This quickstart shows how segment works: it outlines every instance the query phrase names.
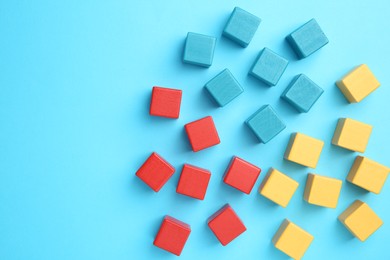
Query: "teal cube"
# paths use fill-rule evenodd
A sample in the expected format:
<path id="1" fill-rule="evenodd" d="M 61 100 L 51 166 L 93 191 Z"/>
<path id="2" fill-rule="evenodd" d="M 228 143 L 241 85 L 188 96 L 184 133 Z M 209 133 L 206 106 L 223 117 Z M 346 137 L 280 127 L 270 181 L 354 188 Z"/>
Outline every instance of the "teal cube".
<path id="1" fill-rule="evenodd" d="M 210 67 L 213 61 L 214 51 L 216 43 L 216 37 L 210 36 L 189 32 L 186 39 L 183 58 L 183 62 L 186 63 L 206 67 Z"/>

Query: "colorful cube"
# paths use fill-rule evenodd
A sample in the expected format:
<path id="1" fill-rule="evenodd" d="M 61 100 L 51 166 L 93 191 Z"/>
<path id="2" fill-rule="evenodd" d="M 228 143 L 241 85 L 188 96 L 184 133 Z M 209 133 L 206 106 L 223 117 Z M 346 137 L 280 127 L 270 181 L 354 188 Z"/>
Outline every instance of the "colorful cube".
<path id="1" fill-rule="evenodd" d="M 216 37 L 199 34 L 197 33 L 189 32 L 187 36 L 184 50 L 183 61 L 185 63 L 196 65 L 204 67 L 210 67 L 213 61 L 214 51 L 216 43 Z"/>
<path id="2" fill-rule="evenodd" d="M 137 169 L 136 176 L 138 177 L 144 182 L 152 189 L 156 192 L 158 192 L 174 173 L 175 168 L 171 165 L 159 155 L 157 153 L 153 152 L 138 170 Z"/>
<path id="3" fill-rule="evenodd" d="M 182 96 L 182 90 L 166 88 L 154 86 L 152 90 L 152 95 L 150 107 L 150 115 L 171 118 L 179 118 L 180 109 Z"/>
<path id="4" fill-rule="evenodd" d="M 286 39 L 300 60 L 307 57 L 326 45 L 329 41 L 328 39 L 318 24 L 315 19 L 312 19 L 306 23 L 287 36 Z"/>
<path id="5" fill-rule="evenodd" d="M 240 219 L 235 212 L 230 206 L 231 205 L 227 204 L 224 206 L 210 217 L 208 220 L 208 225 L 211 230 L 224 247 L 244 232 L 246 231 L 246 227 Z"/>
<path id="6" fill-rule="evenodd" d="M 287 160 L 312 168 L 316 168 L 321 153 L 324 145 L 323 141 L 319 140 L 301 133 L 293 133 L 290 138 L 290 140 L 286 149 L 284 157 Z"/>
<path id="7" fill-rule="evenodd" d="M 344 212 L 340 214 L 338 218 L 341 223 L 356 237 L 363 242 L 376 231 L 382 226 L 383 222 L 375 212 L 365 203 L 359 200 L 354 201 Z"/>
<path id="8" fill-rule="evenodd" d="M 211 175 L 211 173 L 207 170 L 196 167 L 188 164 L 184 164 L 179 181 L 177 187 L 176 192 L 196 199 L 203 200 L 205 196 Z"/>
<path id="9" fill-rule="evenodd" d="M 243 89 L 228 69 L 225 69 L 213 78 L 208 82 L 206 83 L 205 88 L 214 100 L 221 108 L 230 102 L 238 96 L 244 91 Z"/>
<path id="10" fill-rule="evenodd" d="M 366 149 L 372 130 L 372 126 L 359 121 L 348 118 L 340 118 L 333 136 L 332 143 L 333 144 L 344 148 L 350 150 L 363 153 Z"/>
<path id="11" fill-rule="evenodd" d="M 366 64 L 362 64 L 350 72 L 340 80 L 335 83 L 344 95 L 347 100 L 351 103 L 356 103 L 361 101 L 380 86 L 379 82 Z"/>
<path id="12" fill-rule="evenodd" d="M 191 145 L 194 152 L 196 152 L 221 143 L 213 120 L 211 116 L 208 116 L 201 119 L 192 122 L 185 125 L 185 129 Z"/>
<path id="13" fill-rule="evenodd" d="M 251 116 L 245 122 L 250 129 L 252 130 L 259 140 L 259 141 L 263 143 L 267 143 L 282 131 L 286 128 L 286 126 L 276 113 L 273 108 L 269 105 L 264 105 Z"/>
<path id="14" fill-rule="evenodd" d="M 251 191 L 260 174 L 261 169 L 254 165 L 238 157 L 234 156 L 231 161 L 228 167 L 224 176 L 223 181 L 227 184 L 249 195 Z"/>
<path id="15" fill-rule="evenodd" d="M 390 168 L 380 164 L 366 157 L 361 156 L 357 156 L 351 168 L 347 177 L 347 181 L 348 181 L 360 187 L 376 194 L 380 193 L 385 182 L 389 174 Z"/>
<path id="16" fill-rule="evenodd" d="M 304 194 L 304 198 L 308 203 L 324 207 L 333 208 L 337 207 L 339 197 L 342 185 L 342 181 L 337 179 L 318 175 L 316 174 L 308 174 Z"/>

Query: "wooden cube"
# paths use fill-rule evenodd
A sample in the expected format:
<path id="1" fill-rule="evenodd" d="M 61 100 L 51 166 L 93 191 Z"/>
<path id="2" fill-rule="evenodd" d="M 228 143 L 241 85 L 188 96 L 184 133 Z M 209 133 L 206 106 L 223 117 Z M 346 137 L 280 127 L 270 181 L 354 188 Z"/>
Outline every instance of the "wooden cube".
<path id="1" fill-rule="evenodd" d="M 307 178 L 305 190 L 304 194 L 304 198 L 308 203 L 320 206 L 332 208 L 336 208 L 337 206 L 340 193 L 342 185 L 342 181 L 337 179 L 318 175 L 309 173 Z"/>
<path id="2" fill-rule="evenodd" d="M 324 143 L 323 141 L 314 138 L 300 133 L 293 133 L 290 138 L 289 143 L 285 152 L 284 159 L 312 168 L 316 168 Z"/>
<path id="3" fill-rule="evenodd" d="M 185 130 L 189 139 L 193 151 L 196 152 L 218 144 L 220 143 L 220 141 L 218 133 L 213 120 L 211 116 L 208 116 L 189 123 L 185 125 Z"/>
<path id="4" fill-rule="evenodd" d="M 216 41 L 217 41 L 216 37 L 196 33 L 190 32 L 187 35 L 184 51 L 183 58 L 183 62 L 186 63 L 200 66 L 205 67 L 210 67 L 213 61 L 214 51 L 216 45 Z"/>
<path id="5" fill-rule="evenodd" d="M 182 95 L 182 90 L 166 88 L 154 86 L 152 90 L 152 94 L 149 113 L 154 116 L 158 116 L 177 119 L 179 117 Z"/>
<path id="6" fill-rule="evenodd" d="M 203 200 L 205 196 L 211 175 L 210 171 L 194 166 L 188 164 L 184 164 L 177 187 L 176 192 L 196 199 Z"/>

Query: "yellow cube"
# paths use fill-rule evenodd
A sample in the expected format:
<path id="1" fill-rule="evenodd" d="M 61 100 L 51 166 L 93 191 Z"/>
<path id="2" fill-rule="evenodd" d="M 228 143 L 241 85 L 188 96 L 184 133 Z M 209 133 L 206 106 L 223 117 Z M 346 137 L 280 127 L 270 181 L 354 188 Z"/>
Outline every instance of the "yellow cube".
<path id="1" fill-rule="evenodd" d="M 363 153 L 366 149 L 372 130 L 373 126 L 348 118 L 340 118 L 333 136 L 332 144 L 354 151 Z"/>
<path id="2" fill-rule="evenodd" d="M 351 168 L 347 177 L 347 181 L 348 181 L 360 187 L 376 194 L 379 194 L 388 176 L 390 169 L 387 167 L 367 158 L 368 157 L 357 156 Z"/>
<path id="3" fill-rule="evenodd" d="M 365 203 L 359 200 L 357 200 L 349 206 L 344 212 L 340 214 L 338 218 L 343 225 L 356 237 L 360 240 L 364 241 L 377 230 L 382 226 L 383 222 L 371 208 Z"/>
<path id="4" fill-rule="evenodd" d="M 332 208 L 337 208 L 338 200 L 340 193 L 342 185 L 342 181 L 334 178 L 331 178 L 315 174 L 308 174 L 306 185 L 304 193 L 304 198 L 308 203 L 320 206 Z"/>
<path id="5" fill-rule="evenodd" d="M 291 222 L 287 219 L 285 219 L 274 236 L 272 240 L 275 247 L 289 256 L 294 259 L 301 259 L 307 250 L 314 238 L 313 236 L 298 226 Z"/>
<path id="6" fill-rule="evenodd" d="M 345 76 L 340 80 L 335 83 L 350 103 L 356 103 L 361 101 L 381 85 L 366 64 L 362 64 L 354 69 Z"/>
<path id="7" fill-rule="evenodd" d="M 324 143 L 323 141 L 319 140 L 303 134 L 299 133 L 293 133 L 290 138 L 289 143 L 285 152 L 284 158 L 290 161 L 312 168 L 316 168 L 319 159 Z"/>

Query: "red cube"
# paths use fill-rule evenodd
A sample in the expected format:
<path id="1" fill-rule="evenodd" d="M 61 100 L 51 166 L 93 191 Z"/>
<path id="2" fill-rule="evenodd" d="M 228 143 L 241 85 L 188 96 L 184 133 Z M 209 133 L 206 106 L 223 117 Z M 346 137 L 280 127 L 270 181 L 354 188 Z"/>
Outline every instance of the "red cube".
<path id="1" fill-rule="evenodd" d="M 174 254 L 180 257 L 180 255 L 191 232 L 191 229 L 189 225 L 174 218 L 169 216 L 165 216 L 163 220 L 159 230 L 153 244 L 158 247 Z"/>
<path id="2" fill-rule="evenodd" d="M 173 89 L 154 86 L 152 91 L 152 95 L 150 107 L 150 115 L 171 118 L 179 118 L 180 109 L 182 94 L 182 90 Z"/>
<path id="3" fill-rule="evenodd" d="M 251 191 L 260 174 L 261 170 L 260 168 L 240 158 L 234 156 L 229 165 L 224 176 L 223 181 L 227 184 L 249 195 Z"/>
<path id="4" fill-rule="evenodd" d="M 185 129 L 192 147 L 192 151 L 196 152 L 209 147 L 219 144 L 220 140 L 212 118 L 210 115 L 201 119 L 192 122 L 185 125 Z"/>
<path id="5" fill-rule="evenodd" d="M 178 184 L 176 191 L 178 193 L 195 198 L 200 200 L 204 199 L 210 178 L 211 174 L 208 170 L 202 169 L 188 164 L 184 164 Z"/>
<path id="6" fill-rule="evenodd" d="M 209 227 L 223 246 L 227 245 L 229 243 L 241 234 L 246 231 L 246 227 L 230 206 L 231 205 L 227 204 L 224 206 L 210 217 L 208 220 L 208 225 Z"/>
<path id="7" fill-rule="evenodd" d="M 156 192 L 158 192 L 169 179 L 173 174 L 175 170 L 173 166 L 172 166 L 159 155 L 157 153 L 153 152 L 136 173 L 136 177 L 137 176 Z"/>

